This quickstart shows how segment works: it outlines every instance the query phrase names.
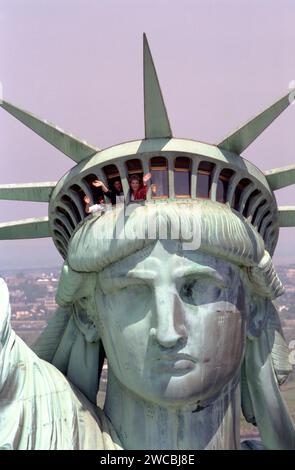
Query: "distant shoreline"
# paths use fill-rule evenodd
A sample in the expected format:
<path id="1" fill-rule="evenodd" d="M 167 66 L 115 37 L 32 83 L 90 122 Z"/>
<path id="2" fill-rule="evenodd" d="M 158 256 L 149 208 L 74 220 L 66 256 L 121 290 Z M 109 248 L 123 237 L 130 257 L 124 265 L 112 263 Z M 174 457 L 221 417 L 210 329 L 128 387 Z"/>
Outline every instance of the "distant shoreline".
<path id="1" fill-rule="evenodd" d="M 0 275 L 4 275 L 8 273 L 11 274 L 19 273 L 24 272 L 24 273 L 33 272 L 41 272 L 39 271 L 45 272 L 56 271 L 60 271 L 62 267 L 62 265 L 58 266 L 46 267 L 41 267 L 24 268 L 18 267 L 20 268 L 0 268 Z"/>
<path id="2" fill-rule="evenodd" d="M 56 270 L 60 271 L 63 263 L 62 260 L 60 265 L 50 266 L 51 267 L 46 266 L 32 267 L 22 267 L 12 268 L 4 267 L 0 267 L 0 275 L 2 274 L 11 273 L 13 274 L 23 272 L 30 272 L 49 271 Z M 291 269 L 295 269 L 295 263 L 289 263 L 283 264 L 281 263 L 276 265 L 276 269 L 279 270 L 282 268 L 286 269 L 287 268 Z"/>

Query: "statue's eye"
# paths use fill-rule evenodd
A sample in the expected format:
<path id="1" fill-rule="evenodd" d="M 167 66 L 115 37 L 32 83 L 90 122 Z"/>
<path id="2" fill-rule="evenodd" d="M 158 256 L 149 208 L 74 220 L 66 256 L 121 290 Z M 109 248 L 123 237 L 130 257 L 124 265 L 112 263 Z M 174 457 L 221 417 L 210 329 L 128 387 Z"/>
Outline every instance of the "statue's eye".
<path id="1" fill-rule="evenodd" d="M 195 305 L 200 305 L 206 303 L 210 303 L 218 300 L 221 294 L 221 288 L 211 279 L 196 279 L 185 282 L 180 289 L 180 296 L 183 301 Z"/>
<path id="2" fill-rule="evenodd" d="M 192 297 L 193 293 L 193 283 L 186 283 L 182 288 L 181 293 L 181 297 L 187 298 Z"/>

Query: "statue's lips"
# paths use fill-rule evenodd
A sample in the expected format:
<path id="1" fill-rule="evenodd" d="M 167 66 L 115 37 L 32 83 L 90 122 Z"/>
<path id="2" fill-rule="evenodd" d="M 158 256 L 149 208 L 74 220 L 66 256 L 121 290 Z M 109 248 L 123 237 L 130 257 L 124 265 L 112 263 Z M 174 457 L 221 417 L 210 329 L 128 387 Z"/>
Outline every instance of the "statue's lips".
<path id="1" fill-rule="evenodd" d="M 186 354 L 178 353 L 180 354 L 162 355 L 156 359 L 156 368 L 162 372 L 178 373 L 181 374 L 186 372 L 194 368 L 197 360 L 191 356 Z"/>

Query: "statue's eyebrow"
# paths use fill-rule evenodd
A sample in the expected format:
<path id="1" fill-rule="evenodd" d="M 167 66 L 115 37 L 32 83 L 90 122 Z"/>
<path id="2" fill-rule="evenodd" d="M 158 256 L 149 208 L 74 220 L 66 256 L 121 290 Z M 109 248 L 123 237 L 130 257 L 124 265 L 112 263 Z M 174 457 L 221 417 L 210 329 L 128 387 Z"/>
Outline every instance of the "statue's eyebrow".
<path id="1" fill-rule="evenodd" d="M 228 276 L 220 274 L 216 269 L 206 266 L 200 265 L 196 263 L 187 263 L 189 264 L 184 264 L 180 267 L 176 267 L 172 274 L 172 278 L 175 280 L 185 277 L 208 277 L 213 279 L 219 283 L 225 285 L 229 285 L 229 280 Z"/>
<path id="2" fill-rule="evenodd" d="M 155 271 L 146 269 L 145 270 L 141 269 L 128 270 L 128 268 L 122 268 L 115 271 L 111 269 L 107 269 L 99 275 L 100 280 L 100 284 L 102 288 L 105 292 L 126 287 L 129 285 L 131 286 L 137 283 L 144 284 L 144 281 L 153 280 L 155 279 L 157 274 Z"/>
<path id="3" fill-rule="evenodd" d="M 138 279 L 139 280 L 153 280 L 157 277 L 158 267 L 160 266 L 160 262 L 155 258 L 151 258 L 149 265 L 146 265 L 145 268 L 135 266 L 131 266 L 121 261 L 119 261 L 112 266 L 105 268 L 101 273 L 100 277 L 102 277 L 106 280 Z"/>
<path id="4" fill-rule="evenodd" d="M 142 280 L 154 280 L 157 276 L 157 272 L 152 270 L 144 269 L 135 269 L 137 268 L 130 270 L 127 269 L 114 272 L 106 272 L 102 274 L 101 278 L 102 278 L 107 281 L 115 281 L 113 280 L 121 281 L 125 280 L 127 282 L 128 280 L 131 281 L 135 279 Z"/>
<path id="5" fill-rule="evenodd" d="M 184 277 L 208 277 L 213 279 L 219 283 L 226 284 L 227 279 L 226 279 L 213 268 L 206 266 L 198 265 L 195 263 L 185 265 L 174 269 L 171 274 L 171 279 L 176 280 L 180 279 Z M 140 269 L 134 268 L 136 269 L 126 272 L 125 276 L 129 279 L 150 280 L 156 280 L 158 276 L 157 270 Z"/>
<path id="6" fill-rule="evenodd" d="M 128 267 L 126 268 L 118 269 L 118 268 L 115 270 L 107 268 L 101 273 L 103 278 L 111 280 L 116 279 L 130 278 L 147 279 L 154 279 L 158 273 L 154 270 L 144 269 L 140 268 L 128 269 Z"/>

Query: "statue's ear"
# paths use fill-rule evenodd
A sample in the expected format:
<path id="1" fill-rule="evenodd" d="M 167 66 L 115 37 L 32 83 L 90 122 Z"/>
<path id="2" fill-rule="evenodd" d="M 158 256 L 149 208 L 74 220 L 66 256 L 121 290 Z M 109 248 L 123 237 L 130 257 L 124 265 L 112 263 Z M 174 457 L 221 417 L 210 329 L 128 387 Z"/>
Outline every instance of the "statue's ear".
<path id="1" fill-rule="evenodd" d="M 79 300 L 72 305 L 72 323 L 68 338 L 72 343 L 68 350 L 66 375 L 73 384 L 78 387 L 89 400 L 96 404 L 100 375 L 105 355 L 103 346 L 100 340 L 99 333 L 96 324 L 91 320 L 87 309 L 88 305 L 87 298 L 83 298 L 83 303 Z M 66 340 L 63 346 L 61 343 L 61 353 L 62 355 L 69 345 Z M 59 354 L 56 354 L 53 363 L 57 360 Z"/>
<path id="2" fill-rule="evenodd" d="M 95 287 L 96 279 L 96 273 L 88 273 L 73 271 L 66 261 L 63 266 L 60 278 L 56 295 L 56 303 L 62 307 L 67 307 L 72 304 L 76 302 L 83 302 L 83 299 L 86 299 L 91 296 Z"/>
<path id="3" fill-rule="evenodd" d="M 253 267 L 250 271 L 248 268 L 244 274 L 244 281 L 246 296 L 245 294 L 247 309 L 247 315 L 248 319 L 247 326 L 247 335 L 249 339 L 257 338 L 266 327 L 270 313 L 273 308 L 273 304 L 272 299 L 275 298 L 275 294 L 278 290 L 280 295 L 281 284 L 279 280 L 275 278 L 275 287 L 273 290 L 271 285 L 268 285 L 262 274 L 258 276 Z"/>
<path id="4" fill-rule="evenodd" d="M 93 303 L 95 289 L 97 277 L 96 273 L 88 273 L 73 271 L 70 266 L 65 262 L 62 270 L 56 295 L 56 300 L 59 306 L 65 308 L 70 309 L 76 325 L 80 332 L 84 335 L 87 342 L 96 342 L 99 338 L 99 334 L 96 326 L 94 322 L 95 312 L 95 306 Z"/>
<path id="5" fill-rule="evenodd" d="M 264 250 L 264 254 L 258 265 L 247 267 L 243 269 L 243 277 L 244 285 L 247 286 L 246 291 L 248 298 L 248 338 L 259 337 L 266 324 L 269 312 L 272 307 L 272 300 L 283 294 L 284 288 L 277 274 L 273 265 L 272 259 L 268 252 Z"/>
<path id="6" fill-rule="evenodd" d="M 247 337 L 250 339 L 256 338 L 260 336 L 262 331 L 265 327 L 267 322 L 267 317 L 268 305 L 269 299 L 264 298 L 254 293 L 248 293 L 246 297 L 247 299 L 246 301 L 248 317 L 247 328 Z"/>

